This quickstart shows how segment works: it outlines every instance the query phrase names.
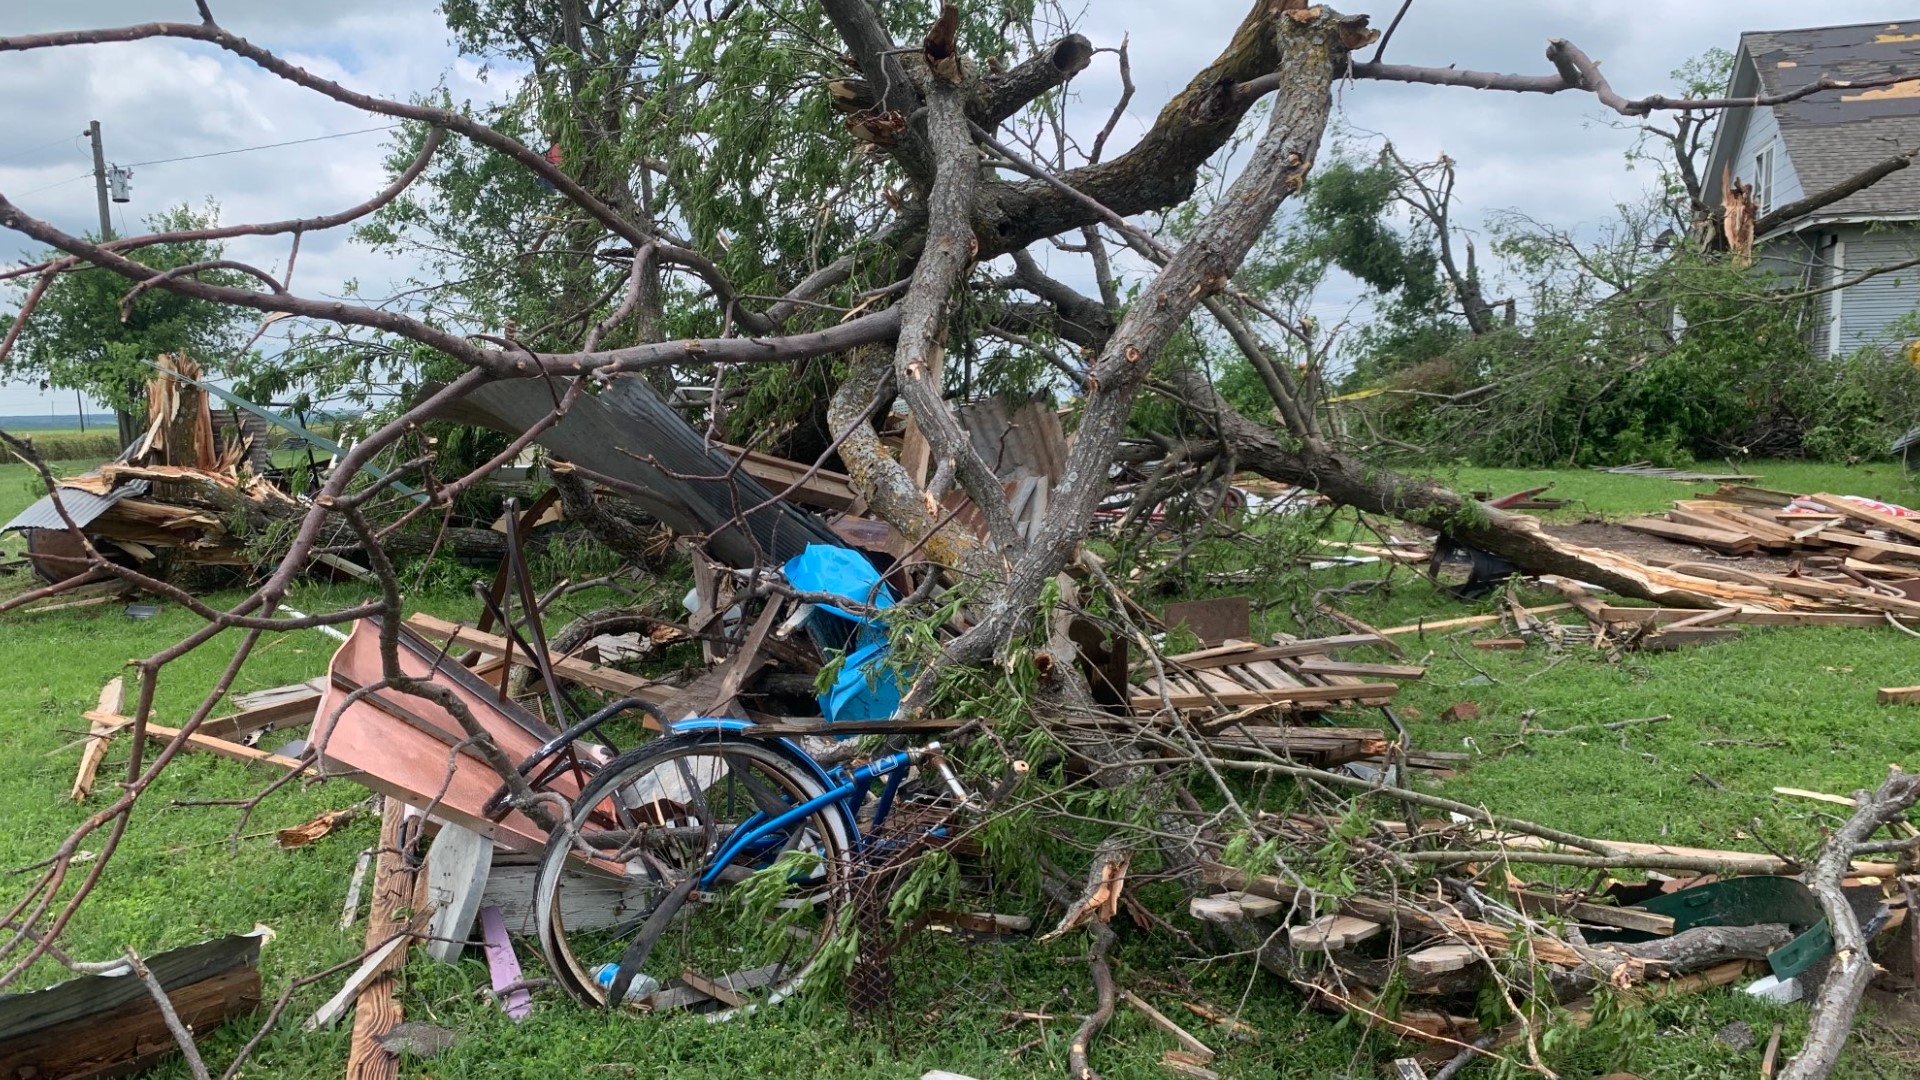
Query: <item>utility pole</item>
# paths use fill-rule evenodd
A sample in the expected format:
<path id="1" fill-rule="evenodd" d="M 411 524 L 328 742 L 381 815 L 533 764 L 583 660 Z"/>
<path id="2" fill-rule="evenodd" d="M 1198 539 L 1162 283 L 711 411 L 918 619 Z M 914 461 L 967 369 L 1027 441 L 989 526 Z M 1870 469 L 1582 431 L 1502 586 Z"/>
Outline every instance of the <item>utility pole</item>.
<path id="1" fill-rule="evenodd" d="M 108 179 L 100 123 L 96 120 L 90 122 L 87 133 L 91 142 L 100 226 L 100 235 L 102 242 L 113 239 L 109 203 Z"/>
<path id="2" fill-rule="evenodd" d="M 89 123 L 87 133 L 91 141 L 100 229 L 100 240 L 104 243 L 113 239 L 110 212 L 108 177 L 101 133 L 101 125 L 96 119 Z M 129 446 L 138 435 L 136 418 L 127 410 L 117 407 L 115 411 L 121 447 Z"/>

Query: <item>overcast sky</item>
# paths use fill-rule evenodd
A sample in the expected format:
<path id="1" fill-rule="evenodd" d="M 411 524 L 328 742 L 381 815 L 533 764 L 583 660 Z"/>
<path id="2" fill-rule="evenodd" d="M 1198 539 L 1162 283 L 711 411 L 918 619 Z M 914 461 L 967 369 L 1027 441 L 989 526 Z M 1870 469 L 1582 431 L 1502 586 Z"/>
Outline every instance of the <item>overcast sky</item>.
<path id="1" fill-rule="evenodd" d="M 363 200 L 382 185 L 382 131 L 328 137 L 390 123 L 290 85 L 216 49 L 193 42 L 144 42 L 0 56 L 0 191 L 24 210 L 76 233 L 98 229 L 85 125 L 100 120 L 110 161 L 134 166 L 132 202 L 114 207 L 116 230 L 136 230 L 141 217 L 186 202 L 218 201 L 225 222 L 287 218 L 334 211 Z M 1650 179 L 1625 168 L 1621 155 L 1633 136 L 1611 128 L 1590 96 L 1568 92 L 1551 97 L 1357 82 L 1336 89 L 1348 125 L 1390 137 L 1412 158 L 1431 159 L 1443 150 L 1459 163 L 1460 221 L 1476 225 L 1489 210 L 1512 208 L 1569 227 L 1603 218 Z M 1600 61 L 1615 87 L 1631 97 L 1670 89 L 1667 72 L 1711 46 L 1733 47 L 1741 31 L 1920 17 L 1920 6 L 1872 0 L 1633 0 L 1416 0 L 1390 46 L 1389 58 L 1399 62 L 1538 73 L 1550 70 L 1542 53 L 1549 37 L 1566 37 Z M 306 3 L 212 0 L 223 24 L 310 70 L 366 92 L 405 99 L 444 83 L 457 98 L 489 98 L 501 92 L 455 55 L 435 6 L 426 0 L 322 0 Z M 1129 34 L 1136 96 L 1115 138 L 1114 151 L 1144 131 L 1165 101 L 1220 50 L 1247 9 L 1249 0 L 1096 0 L 1080 25 L 1096 45 L 1112 46 Z M 162 20 L 196 21 L 192 0 L 0 0 L 0 35 Z M 337 293 L 350 280 L 372 296 L 406 271 L 334 232 L 304 241 L 292 286 L 306 295 Z M 1084 110 L 1104 116 L 1119 90 L 1111 56 L 1104 54 L 1076 83 Z M 0 413 L 45 413 L 53 403 L 37 387 L 0 383 Z M 229 253 L 279 272 L 287 256 L 284 242 L 235 241 Z M 185 161 L 166 160 L 314 138 L 308 142 Z M 0 234 L 0 259 L 15 260 L 28 245 Z M 1397 3 L 1379 0 L 1374 21 L 1383 25 Z M 71 393 L 58 395 L 61 412 L 71 411 Z M 1327 300 L 1336 319 L 1347 299 Z"/>

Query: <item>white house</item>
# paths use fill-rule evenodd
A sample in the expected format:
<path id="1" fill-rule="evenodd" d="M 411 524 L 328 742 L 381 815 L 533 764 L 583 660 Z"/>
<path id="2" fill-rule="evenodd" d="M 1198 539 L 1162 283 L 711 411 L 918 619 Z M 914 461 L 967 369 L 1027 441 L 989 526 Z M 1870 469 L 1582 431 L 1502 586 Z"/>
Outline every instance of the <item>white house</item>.
<path id="1" fill-rule="evenodd" d="M 1842 286 L 1816 296 L 1816 318 L 1809 331 L 1815 344 L 1836 355 L 1866 346 L 1900 347 L 1916 341 L 1908 317 L 1920 309 L 1920 164 L 1896 170 L 1846 198 L 1802 212 L 1791 204 L 1832 189 L 1877 164 L 1920 149 L 1920 81 L 1858 90 L 1828 90 L 1783 104 L 1728 111 L 1716 132 L 1702 184 L 1718 199 L 1725 176 L 1752 184 L 1763 233 L 1754 239 L 1757 263 L 1808 290 Z M 1831 75 L 1834 79 L 1867 80 L 1920 72 L 1920 20 L 1742 34 L 1728 94 L 1729 98 L 1785 95 Z M 1786 220 L 1767 221 L 1774 211 L 1787 211 Z"/>

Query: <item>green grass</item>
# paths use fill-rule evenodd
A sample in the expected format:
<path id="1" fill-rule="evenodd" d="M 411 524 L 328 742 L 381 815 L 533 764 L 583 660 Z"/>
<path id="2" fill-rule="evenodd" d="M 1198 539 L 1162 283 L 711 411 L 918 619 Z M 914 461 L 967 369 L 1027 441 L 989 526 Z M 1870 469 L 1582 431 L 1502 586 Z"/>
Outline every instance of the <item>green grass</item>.
<path id="1" fill-rule="evenodd" d="M 1541 497 L 1574 500 L 1571 506 L 1552 515 L 1548 520 L 1572 520 L 1591 515 L 1614 519 L 1666 508 L 1672 500 L 1711 492 L 1716 485 L 1606 474 L 1588 469 L 1503 469 L 1462 467 L 1427 470 L 1432 475 L 1463 491 L 1483 491 L 1498 497 L 1552 482 L 1552 488 Z M 1898 462 L 1884 461 L 1855 466 L 1803 461 L 1757 460 L 1740 463 L 1702 462 L 1688 470 L 1710 473 L 1740 473 L 1759 477 L 1745 484 L 1804 495 L 1817 491 L 1865 496 L 1891 502 L 1920 503 L 1920 487 Z"/>
<path id="2" fill-rule="evenodd" d="M 1911 683 L 1916 643 L 1894 630 L 1749 629 L 1740 641 L 1681 653 L 1635 655 L 1616 665 L 1593 653 L 1485 653 L 1440 635 L 1399 639 L 1430 672 L 1399 699 L 1418 747 L 1473 752 L 1473 762 L 1434 789 L 1509 814 L 1601 837 L 1756 850 L 1749 819 L 1761 817 L 1763 838 L 1785 850 L 1810 851 L 1833 807 L 1772 796 L 1776 785 L 1844 793 L 1878 782 L 1889 762 L 1912 763 L 1914 711 L 1873 705 L 1875 686 Z M 436 1021 L 461 1033 L 456 1048 L 431 1063 L 405 1062 L 404 1077 L 904 1077 L 938 1067 L 984 1078 L 1060 1076 L 1075 1015 L 1091 1006 L 1080 940 L 970 947 L 925 934 L 895 963 L 900 987 L 891 1027 L 859 1028 L 839 1005 L 799 1001 L 729 1025 L 598 1015 L 541 990 L 531 1019 L 514 1025 L 477 993 L 488 980 L 477 958 L 447 968 L 419 959 L 406 969 L 402 999 L 409 1019 Z M 278 935 L 262 954 L 267 991 L 359 952 L 365 924 L 336 928 L 347 879 L 358 851 L 374 843 L 378 824 L 369 817 L 312 846 L 284 853 L 267 837 L 245 839 L 231 856 L 225 843 L 240 814 L 232 807 L 179 807 L 175 801 L 247 797 L 273 777 L 261 769 L 188 754 L 167 771 L 143 801 L 133 828 L 63 943 L 80 958 L 103 959 L 130 945 L 145 953 L 267 923 Z M 12 752 L 0 782 L 0 868 L 31 864 L 113 795 L 127 756 L 117 743 L 87 806 L 67 800 L 85 710 L 126 661 L 169 645 L 197 623 L 175 607 L 141 623 L 106 605 L 74 612 L 0 618 L 0 738 Z M 1264 1034 L 1258 1044 L 1237 1044 L 1193 1026 L 1224 1053 L 1216 1067 L 1226 1076 L 1375 1077 L 1400 1045 L 1305 1007 L 1296 993 L 1238 961 L 1202 962 L 1185 943 L 1124 927 L 1116 979 L 1185 1023 L 1181 999 L 1247 1009 L 1244 1020 Z M 1647 1076 L 1752 1077 L 1761 1051 L 1733 1052 L 1711 1038 L 1730 1019 L 1744 1019 L 1764 1035 L 1776 1019 L 1787 1024 L 1786 1052 L 1797 1046 L 1805 1009 L 1765 1007 L 1731 992 L 1648 1006 L 1630 1026 L 1578 1037 L 1554 1050 L 1551 1061 L 1567 1077 L 1628 1069 Z M 1462 481 L 1504 492 L 1546 479 L 1608 516 L 1650 511 L 1696 487 L 1581 472 L 1462 470 Z M 337 987 L 331 982 L 305 990 L 248 1072 L 271 1077 L 338 1077 L 346 1055 L 346 1030 L 303 1035 L 298 1022 Z M 1400 568 L 1386 589 L 1334 598 L 1342 608 L 1379 626 L 1475 612 Z M 1157 1058 L 1175 1045 L 1124 1006 L 1094 1048 L 1094 1064 L 1109 1078 L 1165 1077 Z M 1761 462 L 1762 485 L 1913 499 L 1896 466 L 1852 469 Z M 322 673 L 332 641 L 305 631 L 269 642 L 243 672 L 238 691 L 289 683 Z M 223 635 L 167 670 L 157 715 L 177 722 L 231 655 L 235 636 Z M 280 793 L 260 808 L 247 831 L 264 833 L 361 800 L 363 789 L 340 782 Z M 1527 710 L 1548 729 L 1669 712 L 1674 719 L 1615 737 L 1536 737 L 1506 749 Z M 468 571 L 436 570 L 415 598 L 420 607 L 455 616 L 472 612 Z M 29 501 L 24 466 L 0 466 L 0 516 Z M 354 601 L 355 589 L 304 587 L 290 601 L 308 612 Z M 217 1071 L 251 1031 L 246 1023 L 206 1036 L 206 1051 Z M 1258 631 L 1330 632 L 1329 625 L 1296 626 L 1283 602 L 1263 610 Z M 1378 566 L 1311 573 L 1308 588 L 1331 587 L 1382 573 Z M 1203 553 L 1207 570 L 1272 564 L 1245 550 Z M 1041 1009 L 1067 1018 L 1042 1027 L 1002 1025 L 1006 1008 Z M 1460 700 L 1478 703 L 1484 716 L 1468 724 L 1440 723 L 1441 711 Z M 1713 739 L 1781 742 L 1780 747 L 1704 747 Z M 1282 598 L 1286 577 L 1251 589 L 1259 599 Z M 55 982 L 60 970 L 43 963 L 21 985 Z M 1856 1051 L 1841 1075 L 1869 1076 Z M 534 950 L 522 948 L 522 961 L 537 975 Z M 185 1077 L 177 1061 L 154 1075 Z"/>

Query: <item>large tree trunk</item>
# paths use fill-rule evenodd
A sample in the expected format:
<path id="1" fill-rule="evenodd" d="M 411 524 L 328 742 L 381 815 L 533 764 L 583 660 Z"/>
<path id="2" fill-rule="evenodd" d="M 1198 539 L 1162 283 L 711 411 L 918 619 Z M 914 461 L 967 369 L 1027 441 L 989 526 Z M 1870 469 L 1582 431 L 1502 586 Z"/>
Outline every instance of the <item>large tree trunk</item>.
<path id="1" fill-rule="evenodd" d="M 1446 532 L 1455 540 L 1503 558 L 1532 574 L 1551 574 L 1599 585 L 1620 594 L 1678 607 L 1712 607 L 1725 597 L 1693 590 L 1669 575 L 1652 576 L 1646 567 L 1608 552 L 1567 543 L 1548 535 L 1533 518 L 1500 511 L 1429 480 L 1402 475 L 1333 448 L 1319 438 L 1296 438 L 1245 418 L 1220 396 L 1203 373 L 1187 367 L 1172 374 L 1169 381 L 1240 467 L 1274 480 L 1316 491 L 1341 504 Z"/>

